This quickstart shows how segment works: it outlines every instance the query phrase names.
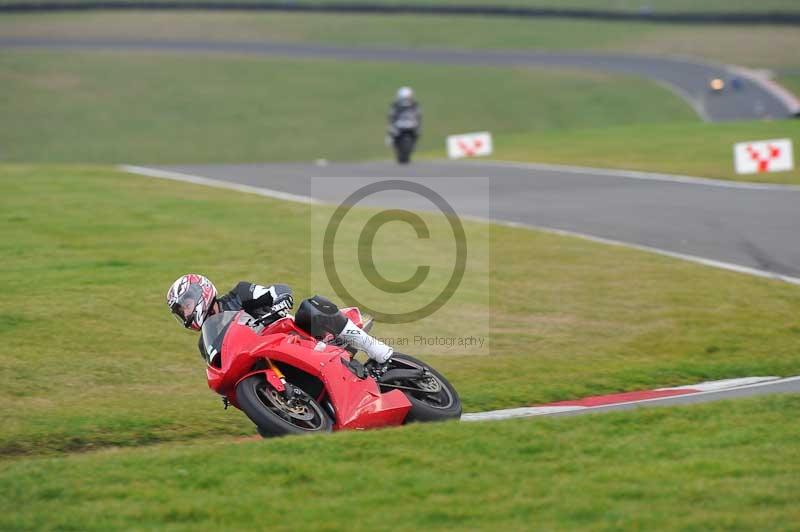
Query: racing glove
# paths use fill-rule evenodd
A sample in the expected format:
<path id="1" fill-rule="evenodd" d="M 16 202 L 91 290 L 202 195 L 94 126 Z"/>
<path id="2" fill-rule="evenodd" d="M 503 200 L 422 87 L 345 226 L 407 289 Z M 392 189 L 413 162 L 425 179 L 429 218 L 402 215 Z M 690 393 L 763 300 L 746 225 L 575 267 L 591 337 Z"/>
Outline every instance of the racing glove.
<path id="1" fill-rule="evenodd" d="M 271 313 L 282 317 L 285 317 L 293 307 L 294 302 L 291 293 L 284 293 L 280 294 L 275 298 L 271 307 Z"/>

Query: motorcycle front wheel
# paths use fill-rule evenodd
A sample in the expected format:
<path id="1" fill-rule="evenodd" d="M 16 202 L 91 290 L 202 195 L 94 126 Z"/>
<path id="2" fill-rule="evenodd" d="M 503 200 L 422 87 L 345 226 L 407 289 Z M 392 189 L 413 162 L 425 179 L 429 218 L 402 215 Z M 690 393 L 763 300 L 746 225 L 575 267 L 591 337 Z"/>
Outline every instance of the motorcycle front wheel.
<path id="1" fill-rule="evenodd" d="M 298 391 L 292 398 L 288 399 L 269 385 L 263 375 L 253 375 L 239 383 L 236 388 L 236 397 L 240 407 L 250 420 L 257 426 L 259 434 L 266 437 L 328 432 L 332 431 L 333 423 L 331 419 L 318 403 L 310 396 L 298 387 L 294 389 Z"/>
<path id="2" fill-rule="evenodd" d="M 406 354 L 395 352 L 390 361 L 386 375 L 391 375 L 390 371 L 394 369 L 409 370 L 424 370 L 423 376 L 411 378 L 402 377 L 395 380 L 381 381 L 383 391 L 387 391 L 395 387 L 402 390 L 412 405 L 405 422 L 418 422 L 441 421 L 460 418 L 462 411 L 462 405 L 456 390 L 443 375 L 422 361 Z"/>
<path id="3" fill-rule="evenodd" d="M 414 145 L 414 138 L 408 134 L 404 134 L 396 139 L 395 143 L 396 159 L 399 164 L 409 164 Z"/>

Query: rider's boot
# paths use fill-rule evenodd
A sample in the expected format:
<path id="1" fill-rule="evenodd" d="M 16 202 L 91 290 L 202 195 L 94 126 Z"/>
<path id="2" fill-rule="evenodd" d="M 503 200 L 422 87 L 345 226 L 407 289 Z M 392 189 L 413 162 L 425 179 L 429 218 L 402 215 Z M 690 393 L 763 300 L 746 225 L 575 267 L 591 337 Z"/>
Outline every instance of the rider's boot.
<path id="1" fill-rule="evenodd" d="M 380 364 L 385 364 L 391 357 L 393 353 L 393 348 L 368 334 L 348 319 L 347 323 L 337 337 L 353 348 L 364 351 L 369 358 Z"/>

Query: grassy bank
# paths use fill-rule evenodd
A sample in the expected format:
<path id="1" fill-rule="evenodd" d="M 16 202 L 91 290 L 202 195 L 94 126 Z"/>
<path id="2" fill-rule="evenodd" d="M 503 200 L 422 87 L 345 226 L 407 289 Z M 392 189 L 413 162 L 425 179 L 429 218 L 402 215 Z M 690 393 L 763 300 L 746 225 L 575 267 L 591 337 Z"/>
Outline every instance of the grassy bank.
<path id="1" fill-rule="evenodd" d="M 51 459 L 29 459 L 0 463 L 0 526 L 4 529 L 64 529 L 103 530 L 164 528 L 174 530 L 271 528 L 277 530 L 453 530 L 541 529 L 554 530 L 707 530 L 711 529 L 790 530 L 800 518 L 795 495 L 800 487 L 795 414 L 800 405 L 798 396 L 775 396 L 721 403 L 570 418 L 406 427 L 401 429 L 266 441 L 207 441 L 185 446 L 167 445 L 135 450 L 117 450 Z"/>
<path id="2" fill-rule="evenodd" d="M 661 11 L 737 13 L 783 11 L 788 12 L 798 12 L 797 5 L 793 0 L 763 0 L 756 4 L 743 0 L 708 0 L 701 5 L 689 0 L 650 0 L 644 3 L 640 0 L 492 0 L 488 1 L 468 0 L 406 0 L 401 4 L 424 5 L 440 5 L 445 4 L 476 5 L 523 6 L 553 8 L 574 8 L 638 12 L 642 10 Z M 399 4 L 398 0 L 355 0 L 350 4 Z M 0 4 L 9 4 L 42 3 L 32 0 L 0 0 Z M 339 0 L 315 0 L 314 4 L 337 3 L 344 3 Z M 135 2 L 134 0 L 110 0 L 110 4 L 123 4 Z M 203 0 L 178 0 L 188 3 L 203 3 Z M 67 3 L 80 4 L 89 0 L 73 0 Z M 273 1 L 264 0 L 264 3 L 275 3 Z M 251 3 L 259 3 L 260 0 L 255 0 Z M 297 4 L 307 3 L 302 0 Z"/>
<path id="3" fill-rule="evenodd" d="M 795 147 L 800 145 L 800 119 L 775 122 L 748 122 L 717 124 L 697 123 L 629 126 L 500 136 L 495 139 L 495 159 L 557 164 L 567 164 L 657 172 L 745 181 L 800 184 L 800 169 L 776 173 L 739 175 L 734 172 L 733 145 L 739 142 L 783 138 L 791 138 Z M 426 152 L 427 157 L 443 158 L 447 153 L 443 149 Z"/>
<path id="4" fill-rule="evenodd" d="M 0 52 L 0 119 L 5 126 L 0 132 L 0 160 L 27 162 L 143 162 L 147 163 L 281 161 L 324 158 L 346 160 L 389 157 L 391 152 L 384 146 L 385 115 L 397 86 L 412 83 L 426 106 L 422 150 L 440 147 L 449 133 L 482 129 L 508 133 L 663 121 L 697 121 L 691 109 L 667 90 L 644 81 L 600 74 L 538 69 L 484 68 L 276 59 L 234 56 L 205 56 L 135 53 L 62 53 Z"/>
<path id="5" fill-rule="evenodd" d="M 0 175 L 0 248 L 4 296 L 0 303 L 0 377 L 5 384 L 0 392 L 5 411 L 0 443 L 0 455 L 33 454 L 198 438 L 227 434 L 252 434 L 252 426 L 240 413 L 222 410 L 219 398 L 207 390 L 194 335 L 180 330 L 169 316 L 163 301 L 166 288 L 181 273 L 198 270 L 210 276 L 222 290 L 241 280 L 291 283 L 299 299 L 320 288 L 310 285 L 309 207 L 254 196 L 131 176 L 98 167 L 4 166 Z M 481 323 L 490 325 L 489 355 L 466 355 L 419 348 L 411 350 L 442 370 L 459 389 L 467 411 L 540 403 L 598 393 L 691 383 L 706 379 L 756 375 L 788 375 L 800 372 L 798 351 L 800 290 L 790 285 L 716 270 L 655 255 L 524 230 L 489 227 L 489 298 L 455 306 L 456 311 L 416 326 L 377 326 L 381 335 L 445 333 L 450 323 Z M 414 253 L 392 257 L 401 273 L 415 270 L 418 260 Z M 465 283 L 461 297 L 469 299 L 474 283 Z M 473 231 L 487 231 L 486 225 L 466 224 Z"/>
<path id="6" fill-rule="evenodd" d="M 797 74 L 800 70 L 796 70 L 782 75 L 778 81 L 785 87 L 790 90 L 796 95 L 800 98 L 800 74 Z"/>
<path id="7" fill-rule="evenodd" d="M 631 22 L 604 22 L 584 20 L 489 18 L 467 17 L 294 14 L 278 13 L 138 13 L 94 12 L 74 14 L 11 15 L 0 17 L 0 36 L 5 37 L 144 39 L 193 40 L 313 42 L 345 45 L 438 48 L 585 50 L 634 54 L 671 55 L 780 70 L 800 68 L 800 62 L 795 52 L 800 46 L 800 33 L 796 28 L 761 25 L 735 26 L 665 25 Z"/>

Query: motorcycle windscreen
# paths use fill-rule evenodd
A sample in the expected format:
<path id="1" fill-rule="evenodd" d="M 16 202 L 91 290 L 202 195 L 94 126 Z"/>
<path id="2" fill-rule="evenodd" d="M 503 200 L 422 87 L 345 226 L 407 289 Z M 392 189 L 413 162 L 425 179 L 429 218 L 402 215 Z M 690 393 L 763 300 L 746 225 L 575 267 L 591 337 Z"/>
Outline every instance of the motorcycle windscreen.
<path id="1" fill-rule="evenodd" d="M 214 315 L 208 318 L 204 323 L 201 330 L 200 349 L 201 353 L 207 364 L 211 365 L 218 368 L 221 367 L 221 351 L 223 340 L 228 329 L 238 313 L 237 311 L 226 311 Z"/>

